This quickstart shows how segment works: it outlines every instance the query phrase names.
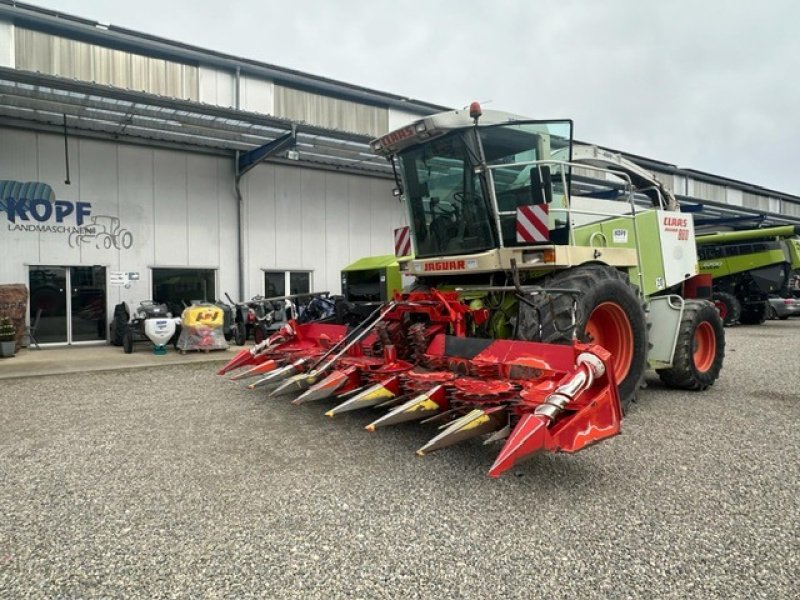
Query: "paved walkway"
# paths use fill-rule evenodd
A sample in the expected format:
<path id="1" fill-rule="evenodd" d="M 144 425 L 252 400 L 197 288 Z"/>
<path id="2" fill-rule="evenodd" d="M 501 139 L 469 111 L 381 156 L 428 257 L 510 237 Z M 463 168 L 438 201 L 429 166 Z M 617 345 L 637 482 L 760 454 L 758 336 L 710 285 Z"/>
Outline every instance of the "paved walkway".
<path id="1" fill-rule="evenodd" d="M 151 367 L 199 362 L 226 362 L 242 348 L 233 344 L 228 350 L 219 350 L 207 352 L 187 352 L 184 356 L 170 347 L 166 355 L 156 356 L 147 344 L 136 344 L 133 354 L 125 354 L 122 348 L 109 345 L 61 347 L 43 347 L 39 350 L 23 348 L 12 358 L 0 358 L 0 379 L 54 375 L 75 372 L 99 371 Z"/>

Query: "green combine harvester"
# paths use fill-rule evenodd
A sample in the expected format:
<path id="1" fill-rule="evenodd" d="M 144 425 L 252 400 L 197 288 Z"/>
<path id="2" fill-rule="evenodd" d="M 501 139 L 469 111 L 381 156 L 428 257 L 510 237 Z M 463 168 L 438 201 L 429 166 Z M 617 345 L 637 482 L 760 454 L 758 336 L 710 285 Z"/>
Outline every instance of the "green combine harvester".
<path id="1" fill-rule="evenodd" d="M 713 298 L 726 325 L 740 324 L 762 324 L 767 316 L 769 294 L 786 294 L 792 272 L 800 268 L 800 226 L 787 225 L 767 228 L 696 235 L 700 273 L 713 276 Z"/>

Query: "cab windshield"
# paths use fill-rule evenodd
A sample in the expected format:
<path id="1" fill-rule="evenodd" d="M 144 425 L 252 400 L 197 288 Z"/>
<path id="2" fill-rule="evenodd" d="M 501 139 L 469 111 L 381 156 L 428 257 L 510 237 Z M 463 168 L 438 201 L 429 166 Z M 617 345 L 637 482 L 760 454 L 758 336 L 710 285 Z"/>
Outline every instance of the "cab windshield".
<path id="1" fill-rule="evenodd" d="M 497 246 L 491 218 L 492 212 L 484 192 L 480 176 L 474 173 L 473 166 L 479 162 L 475 150 L 466 143 L 466 132 L 461 131 L 409 150 L 399 156 L 399 164 L 404 182 L 406 199 L 409 205 L 411 225 L 415 238 L 417 256 L 424 257 L 480 252 Z"/>

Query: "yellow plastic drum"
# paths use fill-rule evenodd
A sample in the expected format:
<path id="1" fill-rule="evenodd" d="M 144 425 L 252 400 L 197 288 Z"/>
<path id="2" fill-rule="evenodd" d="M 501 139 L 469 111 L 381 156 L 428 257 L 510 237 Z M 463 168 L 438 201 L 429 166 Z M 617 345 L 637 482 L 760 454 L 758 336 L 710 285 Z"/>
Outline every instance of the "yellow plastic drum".
<path id="1" fill-rule="evenodd" d="M 224 315 L 222 309 L 213 305 L 195 305 L 187 308 L 183 311 L 182 318 L 182 327 L 194 327 L 203 326 L 212 328 L 223 327 Z"/>

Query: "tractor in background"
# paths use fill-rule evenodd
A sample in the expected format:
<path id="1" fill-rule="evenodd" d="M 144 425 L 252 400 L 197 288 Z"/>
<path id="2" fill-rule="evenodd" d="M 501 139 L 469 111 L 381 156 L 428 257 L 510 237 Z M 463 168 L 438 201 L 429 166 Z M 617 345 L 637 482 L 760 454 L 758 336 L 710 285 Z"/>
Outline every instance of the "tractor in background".
<path id="1" fill-rule="evenodd" d="M 707 390 L 721 373 L 725 344 L 722 321 L 710 298 L 710 287 L 698 273 L 692 216 L 680 212 L 674 197 L 649 172 L 619 156 L 594 147 L 573 145 L 571 120 L 541 121 L 483 109 L 475 102 L 469 108 L 428 116 L 371 142 L 373 151 L 386 157 L 396 167 L 398 192 L 407 205 L 409 227 L 394 238 L 409 235 L 414 257 L 400 263 L 414 284 L 381 303 L 356 327 L 331 324 L 288 324 L 258 347 L 238 353 L 219 373 L 241 369 L 235 379 L 259 377 L 249 388 L 266 387 L 272 397 L 292 395 L 295 405 L 335 398 L 338 403 L 326 415 L 378 406 L 389 410 L 366 427 L 369 431 L 413 420 L 438 424 L 439 432 L 417 451 L 420 456 L 479 435 L 504 445 L 488 473 L 495 478 L 528 455 L 541 450 L 574 452 L 620 433 L 621 418 L 642 385 L 646 369 L 653 368 L 668 386 L 691 390 Z M 572 174 L 588 172 L 614 183 L 613 189 L 600 185 L 573 192 Z"/>

